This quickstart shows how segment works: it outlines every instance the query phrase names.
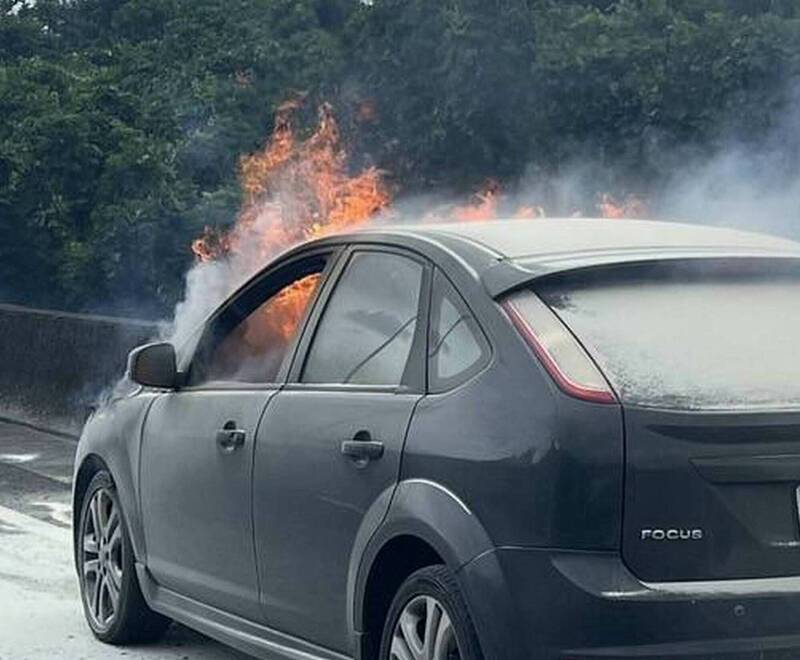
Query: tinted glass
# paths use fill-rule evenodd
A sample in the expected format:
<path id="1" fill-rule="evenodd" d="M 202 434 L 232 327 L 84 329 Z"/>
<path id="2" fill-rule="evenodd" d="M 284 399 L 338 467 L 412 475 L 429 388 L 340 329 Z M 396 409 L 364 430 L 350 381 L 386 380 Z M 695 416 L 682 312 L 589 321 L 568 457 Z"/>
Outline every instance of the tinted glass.
<path id="1" fill-rule="evenodd" d="M 767 273 L 753 266 L 717 267 L 685 264 L 656 268 L 628 267 L 599 277 L 567 278 L 536 290 L 578 336 L 608 377 L 624 402 L 650 406 L 689 409 L 794 408 L 800 406 L 800 360 L 796 359 L 800 324 L 800 276 L 784 270 Z"/>
<path id="2" fill-rule="evenodd" d="M 429 343 L 429 389 L 434 392 L 446 390 L 458 384 L 470 376 L 483 365 L 488 353 L 486 341 L 472 316 L 461 298 L 452 285 L 441 273 L 437 272 L 434 281 L 434 295 L 432 304 Z"/>
<path id="3" fill-rule="evenodd" d="M 204 380 L 261 383 L 273 383 L 293 341 L 305 312 L 321 280 L 319 272 L 305 276 L 282 289 L 263 303 L 242 321 L 217 344 L 205 370 Z"/>
<path id="4" fill-rule="evenodd" d="M 327 306 L 313 340 L 302 378 L 303 382 L 322 383 L 385 385 L 400 385 L 411 350 L 415 333 L 423 271 L 423 267 L 415 261 L 395 254 L 362 252 L 353 255 Z"/>

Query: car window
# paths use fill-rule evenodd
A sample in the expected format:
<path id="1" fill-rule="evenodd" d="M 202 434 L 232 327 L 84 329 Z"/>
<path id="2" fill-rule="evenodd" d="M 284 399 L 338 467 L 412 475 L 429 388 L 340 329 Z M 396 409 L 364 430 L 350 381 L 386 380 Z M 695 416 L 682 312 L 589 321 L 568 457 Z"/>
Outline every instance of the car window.
<path id="1" fill-rule="evenodd" d="M 357 252 L 351 258 L 326 308 L 312 342 L 301 380 L 308 383 L 323 383 L 377 385 L 400 385 L 411 350 L 415 334 L 424 266 L 411 259 L 391 253 Z"/>
<path id="2" fill-rule="evenodd" d="M 800 404 L 800 362 L 795 358 L 800 334 L 800 275 L 792 264 L 739 261 L 696 260 L 617 267 L 595 272 L 569 274 L 539 284 L 535 291 L 578 337 L 611 382 L 624 404 L 673 409 L 724 410 L 768 408 L 797 408 Z"/>
<path id="3" fill-rule="evenodd" d="M 433 392 L 440 392 L 451 388 L 467 379 L 483 366 L 489 354 L 489 348 L 484 336 L 465 304 L 453 286 L 441 272 L 437 271 L 434 278 L 434 284 L 428 347 L 429 373 L 429 389 Z"/>
<path id="4" fill-rule="evenodd" d="M 297 333 L 299 326 L 321 280 L 321 274 L 316 272 L 305 275 L 280 289 L 239 322 L 217 342 L 210 355 L 202 374 L 201 381 L 226 381 L 256 383 L 273 383 Z"/>

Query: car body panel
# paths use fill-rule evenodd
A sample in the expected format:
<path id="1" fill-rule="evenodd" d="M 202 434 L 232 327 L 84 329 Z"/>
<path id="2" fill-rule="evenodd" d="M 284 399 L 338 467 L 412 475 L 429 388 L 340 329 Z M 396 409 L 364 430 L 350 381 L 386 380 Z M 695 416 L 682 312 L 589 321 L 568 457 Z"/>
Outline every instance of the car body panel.
<path id="1" fill-rule="evenodd" d="M 253 495 L 256 545 L 259 549 L 259 570 L 264 621 L 293 636 L 305 632 L 311 641 L 345 653 L 351 644 L 346 621 L 347 580 L 351 551 L 368 512 L 376 501 L 382 501 L 384 508 L 373 513 L 382 518 L 389 503 L 380 495 L 397 482 L 403 445 L 411 415 L 421 395 L 384 392 L 321 391 L 298 389 L 281 391 L 267 410 L 257 444 L 255 463 L 256 477 Z M 382 458 L 360 465 L 341 453 L 341 443 L 366 430 L 385 447 Z"/>
<path id="2" fill-rule="evenodd" d="M 73 483 L 73 516 L 79 516 L 82 493 L 76 489 L 86 481 L 80 478 L 81 472 L 98 460 L 110 471 L 116 484 L 135 556 L 142 561 L 147 556 L 139 500 L 140 487 L 139 478 L 139 465 L 141 430 L 150 407 L 158 395 L 157 392 L 136 388 L 129 395 L 116 398 L 97 410 L 87 421 L 83 429 L 76 453 Z M 72 533 L 77 534 L 78 524 L 75 519 Z"/>
<path id="3" fill-rule="evenodd" d="M 418 252 L 393 248 L 382 243 L 356 243 L 342 250 L 338 268 L 332 271 L 298 345 L 285 386 L 267 413 L 257 447 L 256 470 L 260 478 L 254 484 L 254 509 L 260 566 L 263 618 L 288 633 L 304 630 L 313 621 L 312 640 L 338 650 L 352 650 L 355 643 L 348 624 L 348 585 L 352 552 L 357 540 L 367 538 L 385 516 L 399 475 L 400 461 L 409 421 L 424 390 L 425 344 L 431 269 Z M 400 386 L 380 386 L 301 383 L 302 370 L 316 331 L 335 288 L 352 255 L 367 253 L 391 254 L 418 262 L 422 266 L 418 318 L 406 368 Z M 383 453 L 377 460 L 357 462 L 342 453 L 342 442 L 366 438 L 383 444 Z M 331 603 L 331 607 L 320 613 L 318 601 Z M 316 567 L 309 571 L 309 557 L 317 557 Z M 320 559 L 319 548 L 325 546 L 327 553 Z"/>
<path id="4" fill-rule="evenodd" d="M 173 591 L 241 616 L 258 617 L 258 578 L 256 570 L 251 502 L 251 484 L 255 443 L 262 412 L 277 390 L 217 390 L 211 388 L 164 393 L 153 404 L 144 428 L 141 455 L 141 504 L 145 536 L 148 547 L 147 565 L 156 581 Z M 215 433 L 227 426 L 246 432 L 244 445 L 230 451 L 220 448 Z"/>
<path id="5" fill-rule="evenodd" d="M 339 392 L 305 391 L 295 384 L 310 334 L 334 280 L 327 280 L 294 350 L 294 366 L 286 365 L 276 386 L 256 396 L 247 427 L 267 407 L 253 448 L 255 480 L 243 510 L 253 504 L 255 543 L 250 542 L 262 594 L 256 611 L 239 601 L 212 607 L 213 593 L 178 593 L 159 581 L 151 570 L 138 497 L 148 502 L 145 512 L 158 509 L 156 490 L 139 481 L 142 427 L 154 400 L 174 396 L 149 389 L 111 404 L 88 422 L 78 450 L 78 466 L 96 456 L 109 467 L 120 492 L 146 598 L 153 608 L 262 658 L 359 658 L 365 630 L 364 595 L 377 556 L 394 540 L 409 535 L 426 542 L 452 570 L 464 593 L 487 660 L 570 657 L 722 657 L 723 652 L 800 649 L 795 621 L 800 612 L 800 586 L 794 576 L 781 580 L 644 581 L 623 560 L 623 506 L 635 506 L 625 499 L 625 432 L 641 425 L 619 405 L 583 402 L 562 392 L 510 323 L 495 299 L 538 278 L 565 271 L 640 261 L 719 256 L 800 259 L 800 244 L 741 232 L 662 223 L 589 220 L 544 220 L 527 223 L 475 223 L 470 225 L 382 227 L 321 239 L 288 251 L 226 302 L 228 306 L 265 274 L 317 250 L 346 255 L 354 244 L 408 252 L 437 266 L 455 286 L 490 341 L 493 353 L 484 368 L 447 392 L 426 395 L 424 389 L 366 393 L 359 404 Z M 338 452 L 337 444 L 356 431 L 365 415 L 390 438 L 383 461 L 358 469 Z M 318 604 L 319 630 L 304 631 Z M 168 468 L 142 465 L 149 479 Z M 345 259 L 336 258 L 330 271 L 339 272 Z M 211 517 L 228 515 L 222 504 Z M 224 559 L 221 544 L 213 553 Z"/>
<path id="6" fill-rule="evenodd" d="M 240 617 L 174 592 L 158 584 L 142 564 L 137 564 L 137 572 L 145 600 L 151 608 L 211 637 L 252 656 L 266 660 L 346 660 L 350 657 L 310 643 L 246 618 Z"/>
<path id="7" fill-rule="evenodd" d="M 496 340 L 496 358 L 483 373 L 447 394 L 427 396 L 418 406 L 410 428 L 404 456 L 402 479 L 426 479 L 458 495 L 481 523 L 495 545 L 526 545 L 599 549 L 617 547 L 620 536 L 623 440 L 622 417 L 619 406 L 584 403 L 560 393 L 518 337 L 512 335 L 507 343 Z"/>
<path id="8" fill-rule="evenodd" d="M 788 239 L 740 230 L 686 223 L 624 219 L 564 218 L 548 218 L 532 222 L 515 222 L 507 220 L 467 223 L 451 223 L 412 226 L 411 233 L 438 237 L 447 235 L 482 245 L 508 259 L 533 261 L 545 263 L 558 259 L 591 255 L 637 253 L 654 255 L 684 250 L 700 251 L 705 250 L 754 250 L 778 254 L 798 254 L 798 244 Z"/>
<path id="9" fill-rule="evenodd" d="M 796 578 L 777 585 L 774 580 L 722 581 L 652 584 L 639 581 L 624 564 L 618 552 L 587 552 L 554 549 L 505 547 L 483 554 L 460 571 L 461 583 L 473 607 L 485 655 L 498 660 L 577 658 L 750 658 L 759 657 L 794 658 L 800 646 L 797 618 L 800 607 L 800 584 Z"/>
<path id="10" fill-rule="evenodd" d="M 635 575 L 647 581 L 715 580 L 800 575 L 797 487 L 800 482 L 800 412 L 696 412 L 655 410 L 628 406 L 626 410 L 628 448 L 623 556 Z M 676 539 L 653 537 L 653 530 L 677 530 L 683 533 Z M 693 539 L 687 532 L 698 532 Z"/>

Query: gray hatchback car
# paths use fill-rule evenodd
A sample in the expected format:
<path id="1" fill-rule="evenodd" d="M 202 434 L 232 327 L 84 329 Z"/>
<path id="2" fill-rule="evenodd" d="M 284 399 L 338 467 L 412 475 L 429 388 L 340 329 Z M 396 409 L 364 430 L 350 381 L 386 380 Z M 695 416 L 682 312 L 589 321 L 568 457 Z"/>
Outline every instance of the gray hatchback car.
<path id="1" fill-rule="evenodd" d="M 757 234 L 668 223 L 571 219 L 380 228 L 311 242 L 282 255 L 226 301 L 191 339 L 179 346 L 152 343 L 131 353 L 127 377 L 138 386 L 93 414 L 79 443 L 74 483 L 75 555 L 87 620 L 97 638 L 115 644 L 154 639 L 174 619 L 255 656 L 287 659 L 480 660 L 560 658 L 795 657 L 800 653 L 800 357 L 800 244 Z"/>

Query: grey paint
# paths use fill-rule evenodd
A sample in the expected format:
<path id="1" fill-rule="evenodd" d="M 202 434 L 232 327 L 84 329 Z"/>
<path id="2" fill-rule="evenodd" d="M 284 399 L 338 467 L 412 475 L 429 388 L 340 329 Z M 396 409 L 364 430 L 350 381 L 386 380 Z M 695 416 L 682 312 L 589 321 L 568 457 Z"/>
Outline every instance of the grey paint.
<path id="1" fill-rule="evenodd" d="M 268 410 L 257 442 L 256 469 L 257 479 L 254 485 L 254 514 L 264 621 L 290 634 L 307 636 L 309 640 L 339 651 L 351 651 L 346 618 L 347 580 L 351 550 L 362 526 L 374 524 L 366 514 L 380 495 L 397 481 L 403 442 L 412 412 L 420 395 L 349 391 L 294 390 L 281 392 Z M 361 467 L 340 451 L 341 443 L 364 431 L 384 444 L 384 456 Z M 388 501 L 383 502 L 384 510 L 374 511 L 373 516 L 384 516 Z"/>
<path id="2" fill-rule="evenodd" d="M 672 593 L 644 584 L 629 571 L 617 552 L 580 552 L 550 548 L 499 548 L 478 558 L 460 571 L 468 599 L 473 604 L 486 656 L 500 660 L 536 657 L 548 660 L 559 658 L 691 657 L 695 658 L 758 657 L 766 651 L 782 652 L 774 657 L 795 658 L 800 644 L 796 623 L 800 594 L 795 583 L 790 589 L 773 590 L 769 580 L 745 593 L 727 589 L 727 581 L 704 584 L 710 589 Z"/>
<path id="3" fill-rule="evenodd" d="M 250 491 L 257 432 L 261 414 L 274 392 L 267 390 L 224 391 L 209 388 L 162 394 L 153 405 L 145 426 L 141 455 L 141 504 L 145 538 L 148 550 L 147 565 L 155 579 L 167 588 L 241 616 L 258 617 L 258 581 L 253 543 L 253 522 Z M 216 434 L 227 425 L 242 430 L 246 435 L 244 445 L 230 451 L 219 446 Z"/>
<path id="4" fill-rule="evenodd" d="M 800 569 L 796 491 L 800 474 L 800 413 L 685 412 L 661 411 L 628 407 L 625 424 L 632 439 L 628 449 L 625 526 L 622 548 L 626 562 L 638 577 L 646 581 L 718 580 L 799 575 Z M 678 528 L 703 530 L 703 538 L 695 541 L 645 543 L 640 540 L 641 530 Z"/>
<path id="5" fill-rule="evenodd" d="M 526 258 L 539 261 L 549 261 L 557 257 L 573 258 L 582 254 L 596 254 L 634 252 L 666 252 L 678 250 L 729 249 L 735 250 L 752 249 L 782 253 L 800 254 L 800 246 L 796 241 L 767 235 L 724 228 L 668 222 L 634 220 L 555 218 L 539 222 L 513 223 L 511 229 L 508 220 L 476 223 L 433 225 L 412 228 L 415 234 L 448 235 L 477 242 L 510 259 Z"/>
<path id="6" fill-rule="evenodd" d="M 139 480 L 139 470 L 142 426 L 150 406 L 157 396 L 157 392 L 139 391 L 136 395 L 114 401 L 96 412 L 85 425 L 77 448 L 73 484 L 73 515 L 79 515 L 82 492 L 78 491 L 80 473 L 96 459 L 102 461 L 112 474 L 116 484 L 135 554 L 139 558 L 144 558 L 146 553 L 139 500 L 140 487 Z"/>
<path id="7" fill-rule="evenodd" d="M 317 241 L 320 249 L 345 247 L 349 242 L 403 248 L 439 266 L 462 294 L 492 344 L 492 358 L 483 370 L 449 392 L 428 396 L 420 386 L 391 391 L 297 386 L 294 381 L 319 313 L 315 309 L 297 346 L 295 362 L 282 370 L 288 382 L 260 390 L 224 389 L 168 393 L 144 391 L 97 414 L 84 429 L 78 461 L 94 453 L 107 464 L 120 487 L 146 596 L 152 606 L 233 645 L 264 658 L 358 658 L 364 630 L 363 594 L 376 557 L 395 537 L 412 535 L 428 543 L 450 567 L 465 594 L 486 659 L 703 654 L 771 648 L 800 648 L 795 624 L 800 598 L 795 581 L 776 591 L 772 582 L 706 581 L 703 594 L 670 585 L 670 577 L 632 569 L 622 511 L 636 513 L 656 495 L 631 494 L 631 466 L 651 465 L 661 454 L 653 434 L 686 440 L 682 422 L 669 424 L 672 435 L 646 417 L 627 416 L 620 406 L 585 403 L 562 394 L 516 333 L 486 289 L 508 257 L 527 256 L 524 265 L 533 279 L 537 263 L 551 268 L 556 251 L 568 265 L 571 241 L 584 267 L 605 263 L 615 246 L 627 255 L 714 248 L 793 254 L 796 244 L 735 233 L 681 227 L 674 242 L 665 228 L 626 222 L 596 225 L 605 251 L 585 256 L 585 222 L 529 223 L 518 233 L 493 223 L 468 227 L 383 229 Z M 339 444 L 364 428 L 386 444 L 383 457 L 361 468 L 338 451 Z M 216 428 L 232 418 L 248 432 L 244 448 L 222 455 L 213 442 Z M 673 465 L 698 456 L 682 454 L 681 442 L 671 444 Z M 305 246 L 287 254 L 286 260 L 304 255 Z M 673 504 L 689 504 L 672 490 Z"/>
<path id="8" fill-rule="evenodd" d="M 139 564 L 137 570 L 145 599 L 151 606 L 174 619 L 244 652 L 266 660 L 345 660 L 347 656 L 342 655 L 274 629 L 185 597 L 156 583 L 145 567 Z"/>

